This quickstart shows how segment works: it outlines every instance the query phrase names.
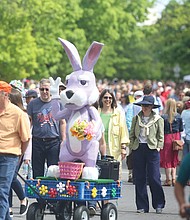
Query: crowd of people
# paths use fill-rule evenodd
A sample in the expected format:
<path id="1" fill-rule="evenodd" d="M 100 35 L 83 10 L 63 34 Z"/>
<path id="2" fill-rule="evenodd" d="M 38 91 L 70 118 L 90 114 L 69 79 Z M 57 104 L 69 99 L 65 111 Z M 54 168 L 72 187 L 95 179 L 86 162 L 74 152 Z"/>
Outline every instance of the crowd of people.
<path id="1" fill-rule="evenodd" d="M 100 95 L 96 106 L 102 120 L 102 124 L 103 144 L 107 146 L 105 150 L 100 149 L 104 156 L 108 155 L 112 156 L 120 162 L 119 178 L 121 178 L 122 172 L 122 160 L 125 160 L 129 171 L 128 181 L 135 185 L 136 201 L 137 213 L 145 213 L 149 212 L 149 202 L 147 190 L 147 181 L 151 190 L 152 198 L 152 205 L 157 214 L 161 214 L 165 204 L 165 198 L 163 186 L 175 186 L 182 191 L 183 188 L 188 182 L 189 177 L 184 179 L 181 174 L 176 182 L 176 168 L 180 163 L 181 160 L 189 155 L 190 147 L 190 112 L 190 91 L 187 83 L 177 84 L 171 81 L 166 82 L 158 81 L 144 81 L 132 80 L 128 81 L 115 79 L 111 81 L 105 80 L 97 80 L 97 85 Z M 0 125 L 2 134 L 0 138 L 1 145 L 0 150 L 0 218 L 8 220 L 13 217 L 12 204 L 12 190 L 14 190 L 20 201 L 20 214 L 25 215 L 29 206 L 29 202 L 25 196 L 20 183 L 16 176 L 23 162 L 28 168 L 27 178 L 34 178 L 45 175 L 45 165 L 49 166 L 58 164 L 59 159 L 60 145 L 66 138 L 66 120 L 62 120 L 56 121 L 52 114 L 52 100 L 50 90 L 50 83 L 49 79 L 42 79 L 39 83 L 32 80 L 14 80 L 9 83 L 0 80 Z M 179 158 L 179 152 L 172 149 L 172 139 L 178 140 L 183 139 L 184 145 L 182 158 Z M 160 168 L 164 168 L 166 178 L 163 184 L 161 182 Z M 59 92 L 66 89 L 66 85 L 62 82 L 59 86 Z M 177 200 L 184 204 L 176 189 Z M 180 209 L 181 216 L 185 216 L 184 207 Z M 61 102 L 57 100 L 60 110 L 64 108 Z M 6 119 L 11 123 L 4 123 Z"/>

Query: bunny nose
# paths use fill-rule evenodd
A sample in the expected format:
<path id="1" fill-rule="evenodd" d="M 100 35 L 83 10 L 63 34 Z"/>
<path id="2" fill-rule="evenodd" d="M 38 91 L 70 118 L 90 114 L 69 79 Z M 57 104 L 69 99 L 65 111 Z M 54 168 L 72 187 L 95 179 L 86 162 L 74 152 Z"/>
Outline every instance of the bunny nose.
<path id="1" fill-rule="evenodd" d="M 67 98 L 69 99 L 73 96 L 74 92 L 72 90 L 68 90 L 66 93 Z"/>

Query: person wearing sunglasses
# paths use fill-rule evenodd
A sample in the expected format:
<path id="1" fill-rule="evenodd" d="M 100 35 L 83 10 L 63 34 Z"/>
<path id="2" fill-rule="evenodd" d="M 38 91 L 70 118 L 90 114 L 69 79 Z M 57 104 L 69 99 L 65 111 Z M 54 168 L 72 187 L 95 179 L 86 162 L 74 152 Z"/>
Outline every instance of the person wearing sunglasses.
<path id="1" fill-rule="evenodd" d="M 63 124 L 62 121 L 56 121 L 52 114 L 52 99 L 50 93 L 50 83 L 49 79 L 42 79 L 39 84 L 40 97 L 34 99 L 28 104 L 27 109 L 28 114 L 31 120 L 32 126 L 32 160 L 33 178 L 46 175 L 44 172 L 45 168 L 45 164 L 47 161 L 47 166 L 53 165 L 57 165 L 59 160 L 60 143 L 62 138 L 65 134 L 61 134 Z M 61 108 L 62 108 L 61 104 L 57 99 L 57 101 Z"/>
<path id="2" fill-rule="evenodd" d="M 143 97 L 142 101 L 136 102 L 134 104 L 142 107 L 142 109 L 137 115 L 133 117 L 130 133 L 130 142 L 129 146 L 132 151 L 133 157 L 133 171 L 135 178 L 134 182 L 135 184 L 136 201 L 137 213 L 149 213 L 149 202 L 147 188 L 147 176 L 152 198 L 152 205 L 155 210 L 157 214 L 161 214 L 163 209 L 165 205 L 165 198 L 163 190 L 161 183 L 160 164 L 160 155 L 159 151 L 163 148 L 164 140 L 164 121 L 162 117 L 154 112 L 153 109 L 158 108 L 159 105 L 154 104 L 154 96 L 148 95 Z"/>
<path id="3" fill-rule="evenodd" d="M 106 154 L 109 156 L 113 156 L 116 160 L 120 162 L 120 179 L 121 177 L 121 169 L 122 161 L 125 157 L 126 159 L 127 150 L 127 146 L 129 143 L 129 136 L 127 128 L 125 121 L 124 115 L 118 107 L 117 109 L 117 103 L 114 95 L 112 91 L 108 89 L 104 89 L 100 95 L 99 100 L 99 110 L 105 130 L 104 135 L 105 133 L 106 147 Z"/>

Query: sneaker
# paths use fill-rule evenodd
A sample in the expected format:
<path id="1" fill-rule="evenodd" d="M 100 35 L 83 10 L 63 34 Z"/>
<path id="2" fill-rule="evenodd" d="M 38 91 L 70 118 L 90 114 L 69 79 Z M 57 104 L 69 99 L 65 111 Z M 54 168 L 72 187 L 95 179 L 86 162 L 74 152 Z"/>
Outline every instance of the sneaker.
<path id="1" fill-rule="evenodd" d="M 89 210 L 90 216 L 94 216 L 96 214 L 96 210 L 95 207 L 92 206 L 88 208 Z"/>
<path id="2" fill-rule="evenodd" d="M 28 199 L 26 199 L 26 205 L 21 204 L 20 207 L 20 215 L 22 216 L 26 215 L 27 211 L 28 211 L 29 203 Z"/>
<path id="3" fill-rule="evenodd" d="M 9 214 L 12 219 L 13 217 L 13 211 L 9 211 Z"/>
<path id="4" fill-rule="evenodd" d="M 137 213 L 145 213 L 145 210 L 143 209 L 139 209 L 138 208 Z"/>
<path id="5" fill-rule="evenodd" d="M 156 208 L 156 212 L 157 214 L 161 214 L 162 212 L 162 208 Z"/>

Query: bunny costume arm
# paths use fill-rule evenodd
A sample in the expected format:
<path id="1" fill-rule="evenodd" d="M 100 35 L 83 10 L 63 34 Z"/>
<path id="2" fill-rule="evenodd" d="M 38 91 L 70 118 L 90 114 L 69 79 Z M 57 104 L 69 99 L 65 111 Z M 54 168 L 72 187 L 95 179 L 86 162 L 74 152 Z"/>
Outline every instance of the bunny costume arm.
<path id="1" fill-rule="evenodd" d="M 50 92 L 52 96 L 53 101 L 52 102 L 52 113 L 54 116 L 55 120 L 60 120 L 64 118 L 67 121 L 70 115 L 70 111 L 68 109 L 60 110 L 60 105 L 58 101 L 60 99 L 59 92 L 59 85 L 61 81 L 61 78 L 59 77 L 55 80 L 51 77 L 49 77 L 50 83 Z"/>
<path id="2" fill-rule="evenodd" d="M 52 115 L 54 116 L 55 120 L 59 120 L 64 119 L 67 121 L 70 116 L 70 111 L 67 109 L 60 110 L 60 105 L 59 103 L 55 98 L 52 102 Z"/>

